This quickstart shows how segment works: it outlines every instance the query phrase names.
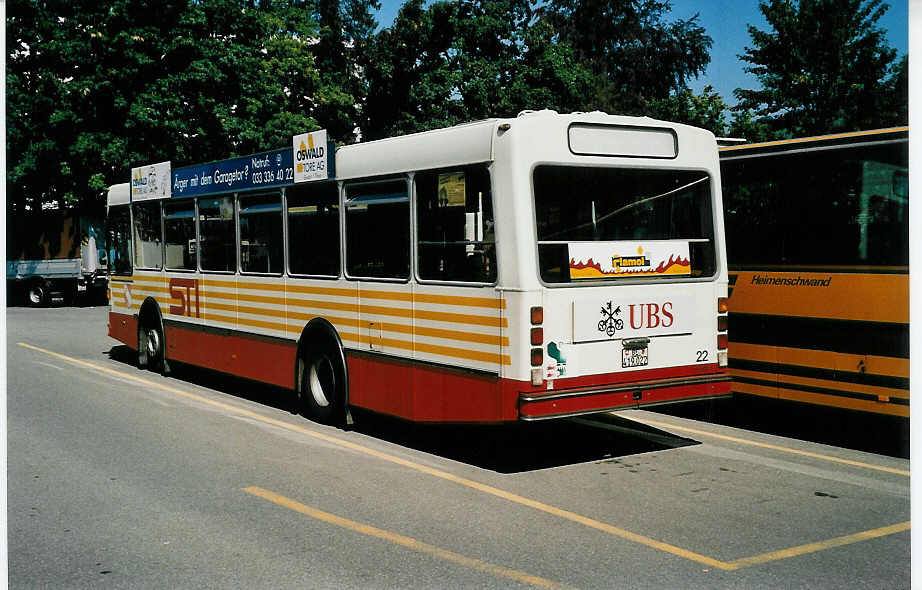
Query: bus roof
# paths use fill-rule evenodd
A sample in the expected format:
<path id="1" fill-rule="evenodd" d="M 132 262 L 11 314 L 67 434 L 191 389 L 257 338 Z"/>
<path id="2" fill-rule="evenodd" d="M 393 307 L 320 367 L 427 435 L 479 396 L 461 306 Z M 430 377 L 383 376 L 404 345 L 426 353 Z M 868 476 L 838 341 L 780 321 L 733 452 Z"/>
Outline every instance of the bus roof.
<path id="1" fill-rule="evenodd" d="M 413 170 L 444 168 L 493 161 L 494 139 L 499 131 L 523 124 L 530 125 L 585 123 L 641 129 L 651 128 L 696 129 L 684 125 L 642 117 L 612 115 L 598 111 L 587 113 L 580 112 L 564 114 L 552 110 L 522 111 L 517 117 L 503 119 L 497 118 L 462 124 L 456 126 L 344 146 L 336 150 L 336 179 L 349 179 L 406 172 Z"/>
<path id="2" fill-rule="evenodd" d="M 429 169 L 485 162 L 493 159 L 492 139 L 499 120 L 492 119 L 440 129 L 339 147 L 336 152 L 336 179 L 346 179 L 397 173 L 417 169 Z"/>
<path id="3" fill-rule="evenodd" d="M 899 141 L 908 138 L 908 127 L 904 126 L 825 135 L 738 145 L 724 146 L 719 148 L 720 158 L 725 159 L 745 155 L 791 152 L 796 150 L 815 149 L 825 149 L 847 145 L 856 145 L 879 141 Z"/>

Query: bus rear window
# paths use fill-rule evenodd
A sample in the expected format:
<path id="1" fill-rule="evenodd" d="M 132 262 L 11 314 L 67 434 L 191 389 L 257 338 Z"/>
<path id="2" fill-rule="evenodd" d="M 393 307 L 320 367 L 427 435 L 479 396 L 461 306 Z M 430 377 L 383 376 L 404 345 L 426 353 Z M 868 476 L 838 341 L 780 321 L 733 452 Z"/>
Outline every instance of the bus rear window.
<path id="1" fill-rule="evenodd" d="M 705 171 L 604 168 L 545 165 L 537 167 L 533 177 L 540 275 L 545 283 L 566 283 L 613 277 L 643 278 L 648 276 L 695 277 L 712 276 L 716 269 L 710 177 Z M 675 261 L 683 262 L 680 272 L 661 272 Z M 620 263 L 625 267 L 620 274 L 611 270 Z M 586 265 L 600 267 L 599 271 L 587 272 Z"/>

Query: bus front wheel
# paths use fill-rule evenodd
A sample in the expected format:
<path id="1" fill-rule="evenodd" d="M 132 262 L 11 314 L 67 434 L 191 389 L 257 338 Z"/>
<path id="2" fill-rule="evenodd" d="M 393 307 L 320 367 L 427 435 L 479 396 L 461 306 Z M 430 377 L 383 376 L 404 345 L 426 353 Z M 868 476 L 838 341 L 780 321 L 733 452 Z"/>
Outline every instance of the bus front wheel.
<path id="1" fill-rule="evenodd" d="M 153 319 L 149 317 L 139 325 L 138 348 L 138 364 L 139 368 L 147 368 L 155 372 L 164 372 L 164 342 L 163 333 L 158 323 Z"/>

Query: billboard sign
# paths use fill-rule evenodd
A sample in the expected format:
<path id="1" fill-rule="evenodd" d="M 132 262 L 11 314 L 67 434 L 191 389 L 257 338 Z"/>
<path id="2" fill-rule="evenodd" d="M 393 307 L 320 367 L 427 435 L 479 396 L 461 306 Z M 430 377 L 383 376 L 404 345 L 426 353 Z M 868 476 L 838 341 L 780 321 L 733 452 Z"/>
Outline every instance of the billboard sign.
<path id="1" fill-rule="evenodd" d="M 168 198 L 170 193 L 171 162 L 167 161 L 159 163 L 146 165 L 131 169 L 131 200 L 138 201 Z"/>

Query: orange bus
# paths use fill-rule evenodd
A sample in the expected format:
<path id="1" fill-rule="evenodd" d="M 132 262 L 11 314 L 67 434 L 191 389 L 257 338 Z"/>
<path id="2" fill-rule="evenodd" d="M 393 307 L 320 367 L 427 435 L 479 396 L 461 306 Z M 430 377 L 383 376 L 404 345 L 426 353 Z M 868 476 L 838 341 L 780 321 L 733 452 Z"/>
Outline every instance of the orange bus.
<path id="1" fill-rule="evenodd" d="M 730 368 L 735 393 L 908 418 L 909 412 L 908 128 L 903 127 L 719 148 L 728 249 L 730 292 Z"/>

